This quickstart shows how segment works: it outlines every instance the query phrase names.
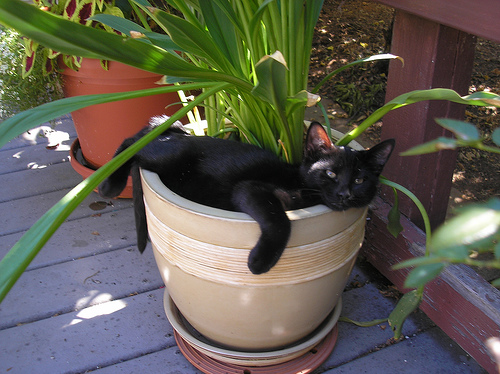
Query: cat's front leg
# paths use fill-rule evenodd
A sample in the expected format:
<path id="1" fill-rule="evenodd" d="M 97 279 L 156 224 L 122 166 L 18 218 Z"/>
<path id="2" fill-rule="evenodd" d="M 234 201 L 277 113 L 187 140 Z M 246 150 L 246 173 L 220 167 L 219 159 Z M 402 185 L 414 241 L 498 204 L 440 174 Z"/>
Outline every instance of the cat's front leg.
<path id="1" fill-rule="evenodd" d="M 268 272 L 278 261 L 288 242 L 291 230 L 291 224 L 283 208 L 280 200 L 275 196 L 273 186 L 254 181 L 245 181 L 237 184 L 233 190 L 232 201 L 236 208 L 249 215 L 256 220 L 260 227 L 261 231 L 261 235 L 257 243 L 250 253 L 248 260 L 248 267 L 253 274 L 260 274 Z"/>

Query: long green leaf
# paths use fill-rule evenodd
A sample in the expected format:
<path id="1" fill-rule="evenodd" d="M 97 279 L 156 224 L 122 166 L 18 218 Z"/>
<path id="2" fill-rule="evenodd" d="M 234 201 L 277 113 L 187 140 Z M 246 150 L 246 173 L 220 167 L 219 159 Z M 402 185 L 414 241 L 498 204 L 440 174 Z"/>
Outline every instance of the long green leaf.
<path id="1" fill-rule="evenodd" d="M 178 56 L 155 46 L 131 38 L 127 38 L 59 18 L 51 13 L 42 11 L 35 7 L 18 0 L 0 0 L 0 23 L 12 28 L 43 45 L 66 54 L 75 55 L 85 57 L 118 61 L 148 71 L 164 75 L 232 83 L 242 89 L 250 91 L 253 86 L 244 80 L 229 74 L 198 67 L 184 60 Z"/>
<path id="2" fill-rule="evenodd" d="M 189 111 L 208 97 L 223 89 L 227 88 L 228 84 L 218 84 L 202 93 L 194 100 L 171 116 L 164 124 L 154 129 L 142 138 L 99 169 L 73 189 L 40 218 L 21 238 L 12 248 L 0 263 L 0 303 L 23 272 L 56 230 L 79 204 L 108 176 L 121 165 L 152 140 L 159 135 L 175 121 L 180 119 Z"/>
<path id="3" fill-rule="evenodd" d="M 110 14 L 100 13 L 102 14 L 97 14 L 89 18 L 90 20 L 97 21 L 103 24 L 112 28 L 113 29 L 129 36 L 131 31 L 139 32 L 140 33 L 144 33 L 149 32 L 145 28 L 130 20 L 117 16 Z"/>
<path id="4" fill-rule="evenodd" d="M 238 58 L 238 47 L 236 38 L 237 34 L 241 35 L 237 28 L 241 26 L 229 2 L 225 1 L 200 1 L 200 7 L 209 32 L 219 49 L 235 68 L 239 66 L 240 62 Z"/>
<path id="5" fill-rule="evenodd" d="M 440 151 L 445 150 L 451 150 L 456 149 L 459 145 L 457 140 L 455 139 L 443 137 L 438 138 L 433 140 L 416 146 L 409 149 L 401 153 L 400 152 L 400 156 L 412 156 L 426 154 Z"/>
<path id="6" fill-rule="evenodd" d="M 393 187 L 394 197 L 394 202 L 388 214 L 388 221 L 387 228 L 390 233 L 396 238 L 404 229 L 400 222 L 401 214 L 399 210 L 399 200 L 397 190 Z"/>
<path id="7" fill-rule="evenodd" d="M 166 75 L 165 69 L 179 71 L 187 71 L 194 69 L 192 65 L 160 49 L 130 38 L 124 38 L 115 34 L 82 25 L 58 17 L 48 12 L 42 11 L 33 6 L 18 0 L 0 0 L 0 22 L 18 31 L 23 35 L 29 37 L 43 45 L 64 53 L 84 57 L 115 60 L 150 71 Z"/>
<path id="8" fill-rule="evenodd" d="M 234 73 L 234 70 L 223 51 L 215 43 L 208 31 L 197 27 L 191 23 L 181 18 L 158 9 L 156 9 L 153 13 L 158 21 L 167 29 L 170 36 L 173 41 L 182 48 L 199 57 L 208 61 L 213 66 L 223 71 Z"/>
<path id="9" fill-rule="evenodd" d="M 311 92 L 316 94 L 322 86 L 329 80 L 334 76 L 347 69 L 359 64 L 381 60 L 396 59 L 403 61 L 401 57 L 391 54 L 379 54 L 354 61 L 343 66 L 331 72 L 316 85 Z"/>
<path id="10" fill-rule="evenodd" d="M 187 90 L 199 88 L 210 88 L 217 84 L 213 82 L 205 83 L 192 83 L 183 85 L 171 86 L 167 86 L 150 89 L 119 93 L 89 95 L 72 97 L 50 102 L 20 113 L 0 123 L 0 148 L 13 138 L 39 125 L 76 110 L 92 105 L 134 98 L 154 95 L 181 90 Z"/>
<path id="11" fill-rule="evenodd" d="M 422 216 L 424 222 L 426 237 L 426 249 L 428 252 L 428 244 L 431 238 L 431 227 L 429 218 L 427 213 L 423 205 L 416 195 L 403 186 L 395 182 L 391 181 L 384 177 L 380 176 L 379 180 L 381 184 L 386 185 L 404 193 L 407 197 L 411 199 L 412 201 L 417 207 Z"/>
<path id="12" fill-rule="evenodd" d="M 401 95 L 392 100 L 374 112 L 367 118 L 356 128 L 347 134 L 337 142 L 337 145 L 345 145 L 361 134 L 370 126 L 379 120 L 390 111 L 410 104 L 431 100 L 445 100 L 466 105 L 487 106 L 500 106 L 500 96 L 489 92 L 476 92 L 470 95 L 461 97 L 458 93 L 450 89 L 436 88 L 433 89 L 412 91 Z"/>
<path id="13" fill-rule="evenodd" d="M 183 49 L 173 42 L 168 35 L 156 33 L 145 29 L 141 26 L 129 20 L 109 14 L 98 14 L 90 18 L 114 29 L 128 36 L 132 36 L 133 32 L 142 34 L 142 37 L 135 37 L 136 40 L 153 44 L 167 51 L 183 51 Z"/>
<path id="14" fill-rule="evenodd" d="M 287 96 L 286 73 L 286 67 L 282 54 L 278 52 L 271 56 L 264 56 L 256 65 L 256 74 L 258 79 L 258 83 L 252 91 L 252 94 L 271 104 L 280 112 L 285 113 Z"/>

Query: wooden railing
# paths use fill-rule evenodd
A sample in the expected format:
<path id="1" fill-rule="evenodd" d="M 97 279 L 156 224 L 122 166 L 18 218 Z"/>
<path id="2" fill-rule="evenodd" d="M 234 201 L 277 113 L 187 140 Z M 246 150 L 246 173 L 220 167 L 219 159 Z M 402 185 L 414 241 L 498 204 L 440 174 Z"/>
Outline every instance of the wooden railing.
<path id="1" fill-rule="evenodd" d="M 467 95 L 473 64 L 476 35 L 500 43 L 500 3 L 496 0 L 485 0 L 480 2 L 461 0 L 373 0 L 396 9 L 391 48 L 391 52 L 403 58 L 406 64 L 394 61 L 390 64 L 387 88 L 386 101 L 411 90 L 442 87 L 454 89 L 461 95 Z M 449 267 L 440 278 L 428 285 L 421 309 L 440 327 L 491 373 L 497 373 L 496 365 L 485 348 L 484 341 L 490 336 L 500 336 L 500 292 L 492 287 L 468 268 L 460 266 Z M 446 151 L 441 153 L 412 157 L 393 157 L 383 172 L 386 177 L 407 187 L 422 201 L 430 216 L 433 228 L 445 220 L 456 157 L 456 152 Z M 379 200 L 379 209 L 374 211 L 367 233 L 369 239 L 363 250 L 372 263 L 401 290 L 408 270 L 394 271 L 390 267 L 402 260 L 423 254 L 425 237 L 418 227 L 422 227 L 420 213 L 408 199 L 402 199 L 401 210 L 406 217 L 403 223 L 406 232 L 397 239 L 391 237 L 385 228 L 387 203 Z M 445 134 L 434 120 L 443 117 L 463 119 L 466 107 L 445 102 L 424 102 L 393 111 L 383 118 L 382 138 L 397 138 L 396 153 Z M 388 201 L 392 201 L 392 191 L 385 191 L 382 196 Z"/>

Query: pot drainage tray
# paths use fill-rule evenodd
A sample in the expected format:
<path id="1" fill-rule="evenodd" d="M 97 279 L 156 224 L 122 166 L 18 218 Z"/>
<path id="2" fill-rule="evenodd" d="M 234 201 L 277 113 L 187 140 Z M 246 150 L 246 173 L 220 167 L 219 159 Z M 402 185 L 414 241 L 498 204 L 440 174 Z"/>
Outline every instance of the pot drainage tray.
<path id="1" fill-rule="evenodd" d="M 342 303 L 340 298 L 334 309 L 318 328 L 301 340 L 291 345 L 279 349 L 259 352 L 234 350 L 222 346 L 206 338 L 193 328 L 180 312 L 170 297 L 166 288 L 164 298 L 164 306 L 166 314 L 178 337 L 182 338 L 178 344 L 186 358 L 193 351 L 217 362 L 233 365 L 241 365 L 254 367 L 274 365 L 284 363 L 289 365 L 291 360 L 304 358 L 308 356 L 319 362 L 316 368 L 329 356 L 335 344 L 337 335 L 336 324 L 342 308 Z M 236 371 L 233 373 L 239 373 L 244 371 Z M 320 352 L 319 346 L 323 347 Z"/>

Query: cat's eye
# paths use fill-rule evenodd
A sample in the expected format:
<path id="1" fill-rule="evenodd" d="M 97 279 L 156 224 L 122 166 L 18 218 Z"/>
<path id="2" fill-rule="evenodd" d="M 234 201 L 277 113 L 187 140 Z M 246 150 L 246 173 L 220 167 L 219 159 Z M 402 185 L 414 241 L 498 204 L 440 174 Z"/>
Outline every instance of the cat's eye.
<path id="1" fill-rule="evenodd" d="M 364 179 L 362 178 L 356 178 L 354 181 L 355 184 L 359 185 L 363 183 L 364 181 Z"/>
<path id="2" fill-rule="evenodd" d="M 336 173 L 334 173 L 334 172 L 330 170 L 326 170 L 326 173 L 329 178 L 333 179 L 337 177 Z"/>

